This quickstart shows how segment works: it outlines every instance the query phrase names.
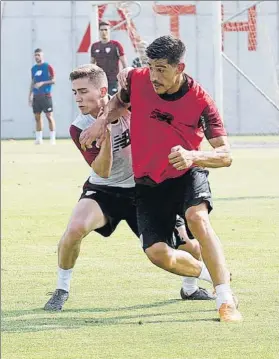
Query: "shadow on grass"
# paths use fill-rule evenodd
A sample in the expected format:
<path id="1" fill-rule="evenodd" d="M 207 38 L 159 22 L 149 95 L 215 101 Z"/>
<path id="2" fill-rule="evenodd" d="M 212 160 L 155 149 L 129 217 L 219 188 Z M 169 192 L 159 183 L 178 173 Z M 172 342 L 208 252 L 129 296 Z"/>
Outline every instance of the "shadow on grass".
<path id="1" fill-rule="evenodd" d="M 217 312 L 214 310 L 187 310 L 179 311 L 142 314 L 141 312 L 124 315 L 117 315 L 112 317 L 96 318 L 89 317 L 83 318 L 77 315 L 84 313 L 95 313 L 99 315 L 103 313 L 130 311 L 147 309 L 161 307 L 183 301 L 176 299 L 147 304 L 115 308 L 92 308 L 63 310 L 63 312 L 46 312 L 40 308 L 28 310 L 21 310 L 7 311 L 2 313 L 2 332 L 12 333 L 19 332 L 33 332 L 62 329 L 75 329 L 86 326 L 100 326 L 123 325 L 133 325 L 171 323 L 183 323 L 205 321 L 219 321 L 215 318 L 177 319 L 177 316 L 181 317 L 188 313 L 195 313 Z M 173 318 L 154 320 L 154 317 L 170 316 Z"/>

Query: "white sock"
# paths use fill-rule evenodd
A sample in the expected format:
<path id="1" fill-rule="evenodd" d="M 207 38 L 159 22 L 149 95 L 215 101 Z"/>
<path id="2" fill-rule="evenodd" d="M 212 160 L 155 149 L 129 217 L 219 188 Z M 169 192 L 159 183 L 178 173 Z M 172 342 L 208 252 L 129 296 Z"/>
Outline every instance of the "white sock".
<path id="1" fill-rule="evenodd" d="M 50 131 L 50 140 L 55 140 L 56 136 L 56 131 Z"/>
<path id="2" fill-rule="evenodd" d="M 43 132 L 41 131 L 36 131 L 36 140 L 42 140 L 43 138 Z"/>
<path id="3" fill-rule="evenodd" d="M 71 269 L 65 270 L 59 267 L 58 268 L 58 276 L 57 289 L 62 289 L 68 292 L 69 292 L 70 288 L 70 282 L 72 275 L 72 273 L 73 269 Z"/>
<path id="4" fill-rule="evenodd" d="M 183 291 L 186 295 L 190 296 L 192 294 L 197 290 L 198 290 L 198 279 L 194 277 L 184 277 L 183 280 L 182 285 Z"/>
<path id="5" fill-rule="evenodd" d="M 199 277 L 197 278 L 205 281 L 206 281 L 210 283 L 212 283 L 212 280 L 207 268 L 203 262 L 202 263 L 202 269 Z"/>
<path id="6" fill-rule="evenodd" d="M 232 304 L 234 304 L 234 301 L 232 296 L 232 292 L 229 284 L 220 284 L 222 285 L 217 285 L 215 288 L 217 297 L 216 302 L 216 306 L 218 311 L 219 309 L 223 303 Z"/>

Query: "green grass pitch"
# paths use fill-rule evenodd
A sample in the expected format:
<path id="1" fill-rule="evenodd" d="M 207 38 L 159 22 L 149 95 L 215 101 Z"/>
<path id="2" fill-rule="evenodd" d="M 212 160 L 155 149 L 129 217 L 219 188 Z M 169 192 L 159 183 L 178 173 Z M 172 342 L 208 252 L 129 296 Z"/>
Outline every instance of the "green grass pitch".
<path id="1" fill-rule="evenodd" d="M 83 242 L 81 253 L 74 271 L 70 296 L 63 313 L 46 313 L 41 309 L 49 297 L 46 293 L 55 289 L 57 258 L 56 245 L 65 228 L 72 210 L 80 194 L 81 188 L 90 170 L 70 140 L 60 140 L 53 148 L 46 140 L 43 146 L 34 146 L 33 141 L 2 141 L 2 359 L 273 359 L 279 358 L 279 295 L 278 291 L 279 245 L 279 149 L 278 138 L 235 139 L 234 162 L 230 168 L 210 170 L 210 180 L 215 206 L 211 216 L 212 223 L 223 244 L 228 263 L 233 276 L 232 286 L 240 301 L 240 308 L 245 321 L 237 326 L 218 323 L 214 302 L 183 302 L 179 296 L 181 278 L 163 271 L 151 264 L 144 255 L 137 240 L 123 222 L 112 237 L 105 240 L 97 234 L 90 234 Z M 258 141 L 266 142 L 265 147 L 258 146 Z M 245 146 L 246 140 L 253 146 Z"/>

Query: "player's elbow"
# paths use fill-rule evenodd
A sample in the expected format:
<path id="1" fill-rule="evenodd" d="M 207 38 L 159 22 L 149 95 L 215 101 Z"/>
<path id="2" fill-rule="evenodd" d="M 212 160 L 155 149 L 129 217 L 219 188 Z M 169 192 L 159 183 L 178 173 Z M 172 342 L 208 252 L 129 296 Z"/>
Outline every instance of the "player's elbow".
<path id="1" fill-rule="evenodd" d="M 106 179 L 104 178 L 109 178 L 111 174 L 111 168 L 95 168 L 97 167 L 93 165 L 91 166 L 95 173 L 100 177 Z"/>
<path id="2" fill-rule="evenodd" d="M 104 171 L 102 172 L 101 172 L 98 174 L 100 177 L 105 179 L 110 177 L 110 173 L 111 175 L 110 171 Z"/>

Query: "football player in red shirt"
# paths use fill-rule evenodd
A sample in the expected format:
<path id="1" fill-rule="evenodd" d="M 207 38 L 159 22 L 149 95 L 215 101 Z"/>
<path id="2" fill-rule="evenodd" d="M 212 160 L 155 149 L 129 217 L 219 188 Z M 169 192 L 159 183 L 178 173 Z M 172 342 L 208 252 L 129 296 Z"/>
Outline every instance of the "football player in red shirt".
<path id="1" fill-rule="evenodd" d="M 106 138 L 99 147 L 95 142 L 88 151 L 82 151 L 79 141 L 80 133 L 86 128 L 96 121 L 97 116 L 101 109 L 109 100 L 107 93 L 107 79 L 103 70 L 94 64 L 88 64 L 79 67 L 71 72 L 70 77 L 72 85 L 73 94 L 80 112 L 70 127 L 70 134 L 73 141 L 91 169 L 90 175 L 83 187 L 83 191 L 79 201 L 75 207 L 66 229 L 58 245 L 58 261 L 57 288 L 43 308 L 48 311 L 61 311 L 69 296 L 71 279 L 74 267 L 79 254 L 82 241 L 90 232 L 95 231 L 105 237 L 111 236 L 121 220 L 125 220 L 134 233 L 139 237 L 135 200 L 135 185 L 132 167 L 130 133 L 130 114 L 127 110 L 125 115 L 120 117 L 106 129 Z M 198 243 L 189 241 L 184 221 L 177 220 L 174 234 L 168 239 L 172 246 L 188 252 L 187 274 L 191 276 L 191 281 L 184 277 L 181 292 L 182 299 L 191 300 L 208 300 L 216 298 L 206 290 L 197 286 L 196 277 L 211 282 L 210 276 L 205 266 L 201 261 Z"/>
<path id="2" fill-rule="evenodd" d="M 114 120 L 121 112 L 121 108 L 125 110 L 128 106 L 132 106 L 131 127 L 131 139 L 133 166 L 136 184 L 139 233 L 145 253 L 154 264 L 166 270 L 184 276 L 186 267 L 186 257 L 184 253 L 173 248 L 167 244 L 167 239 L 173 228 L 177 212 L 186 219 L 190 230 L 201 246 L 203 259 L 210 273 L 217 295 L 216 302 L 221 322 L 238 322 L 243 320 L 237 308 L 230 286 L 230 278 L 221 244 L 210 223 L 209 214 L 213 207 L 207 168 L 230 167 L 232 160 L 226 131 L 219 113 L 213 100 L 198 83 L 184 72 L 185 68 L 184 58 L 186 49 L 182 41 L 171 36 L 163 36 L 153 41 L 147 48 L 148 68 L 131 70 L 127 78 L 127 89 L 119 92 L 107 105 L 104 112 L 95 123 L 81 134 L 80 143 L 83 148 L 90 147 L 93 140 L 97 138 L 101 141 L 107 124 Z M 200 151 L 200 144 L 205 136 L 213 149 L 209 151 Z"/>

